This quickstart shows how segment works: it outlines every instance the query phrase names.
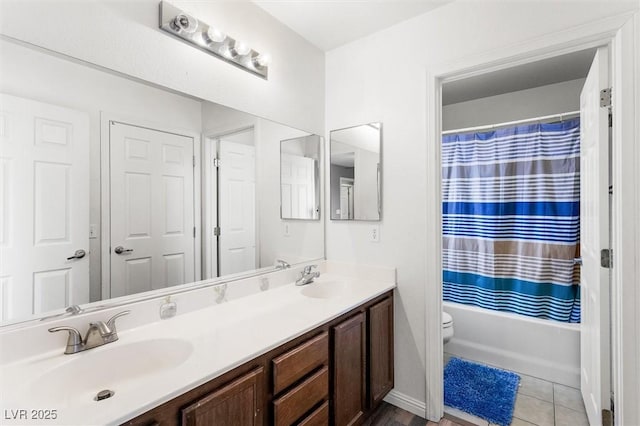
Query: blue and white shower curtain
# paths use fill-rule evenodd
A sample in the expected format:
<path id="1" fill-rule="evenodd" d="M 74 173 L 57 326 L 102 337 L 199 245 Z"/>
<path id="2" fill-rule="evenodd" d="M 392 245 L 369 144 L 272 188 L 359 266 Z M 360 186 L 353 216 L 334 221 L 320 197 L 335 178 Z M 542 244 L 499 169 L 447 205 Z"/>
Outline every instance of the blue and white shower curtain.
<path id="1" fill-rule="evenodd" d="M 486 132 L 445 135 L 442 140 L 443 182 L 443 290 L 444 300 L 564 322 L 580 322 L 579 270 L 572 260 L 579 255 L 580 127 L 579 118 L 560 123 L 523 125 Z"/>

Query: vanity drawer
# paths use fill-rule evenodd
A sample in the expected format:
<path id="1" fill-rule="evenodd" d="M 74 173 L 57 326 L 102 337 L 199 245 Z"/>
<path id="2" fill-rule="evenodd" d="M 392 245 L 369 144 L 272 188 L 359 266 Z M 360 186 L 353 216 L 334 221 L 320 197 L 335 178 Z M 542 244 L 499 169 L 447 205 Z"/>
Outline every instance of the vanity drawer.
<path id="1" fill-rule="evenodd" d="M 277 394 L 285 389 L 303 377 L 310 372 L 322 365 L 327 363 L 329 354 L 329 340 L 327 331 L 323 333 L 289 351 L 273 359 L 274 394 Z"/>
<path id="2" fill-rule="evenodd" d="M 277 426 L 288 426 L 299 419 L 317 404 L 328 397 L 328 388 L 329 380 L 328 367 L 325 367 L 279 398 L 274 401 L 274 424 Z"/>
<path id="3" fill-rule="evenodd" d="M 308 416 L 297 425 L 299 426 L 329 426 L 329 402 L 325 401 L 322 405 L 315 410 Z"/>

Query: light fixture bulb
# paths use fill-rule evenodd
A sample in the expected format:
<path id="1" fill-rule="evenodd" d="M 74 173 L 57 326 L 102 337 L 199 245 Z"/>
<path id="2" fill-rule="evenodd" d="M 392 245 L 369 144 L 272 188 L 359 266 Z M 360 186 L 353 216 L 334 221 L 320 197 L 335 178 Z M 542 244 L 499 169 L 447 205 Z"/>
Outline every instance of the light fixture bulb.
<path id="1" fill-rule="evenodd" d="M 191 16 L 183 13 L 176 16 L 172 22 L 172 26 L 177 30 L 182 31 L 189 34 L 194 34 L 198 27 L 198 20 Z"/>
<path id="2" fill-rule="evenodd" d="M 263 53 L 254 58 L 254 64 L 257 66 L 261 67 L 265 67 L 269 65 L 271 61 L 271 56 L 267 53 Z"/>
<path id="3" fill-rule="evenodd" d="M 216 28 L 210 27 L 207 31 L 207 37 L 213 42 L 218 43 L 222 43 L 227 37 L 225 33 L 218 29 Z"/>
<path id="4" fill-rule="evenodd" d="M 251 48 L 244 42 L 240 41 L 236 41 L 234 46 L 234 50 L 237 55 L 243 56 L 248 54 L 251 50 Z"/>

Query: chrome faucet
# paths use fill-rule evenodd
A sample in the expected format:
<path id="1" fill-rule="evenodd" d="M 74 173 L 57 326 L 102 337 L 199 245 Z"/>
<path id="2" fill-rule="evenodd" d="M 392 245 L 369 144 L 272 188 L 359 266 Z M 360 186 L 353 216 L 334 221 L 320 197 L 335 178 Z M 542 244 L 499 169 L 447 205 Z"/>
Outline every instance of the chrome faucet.
<path id="1" fill-rule="evenodd" d="M 66 348 L 64 354 L 72 354 L 80 352 L 117 341 L 118 337 L 115 324 L 115 320 L 120 317 L 129 314 L 129 309 L 116 314 L 106 322 L 100 321 L 90 323 L 84 340 L 79 332 L 75 327 L 63 326 L 50 328 L 48 332 L 68 331 L 69 333 Z"/>
<path id="2" fill-rule="evenodd" d="M 295 285 L 298 286 L 306 285 L 312 283 L 314 279 L 320 277 L 320 272 L 318 271 L 312 272 L 313 268 L 317 268 L 317 265 L 306 265 L 300 277 L 296 280 Z"/>
<path id="3" fill-rule="evenodd" d="M 278 269 L 287 269 L 291 267 L 291 265 L 287 262 L 283 260 L 279 259 L 276 259 L 276 264 L 275 268 Z"/>

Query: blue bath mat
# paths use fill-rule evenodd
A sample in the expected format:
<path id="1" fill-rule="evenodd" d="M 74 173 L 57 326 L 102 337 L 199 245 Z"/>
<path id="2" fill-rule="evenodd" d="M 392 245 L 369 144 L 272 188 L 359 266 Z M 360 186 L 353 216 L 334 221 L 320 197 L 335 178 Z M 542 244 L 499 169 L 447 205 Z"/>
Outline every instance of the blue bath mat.
<path id="1" fill-rule="evenodd" d="M 454 357 L 447 364 L 444 371 L 444 401 L 445 405 L 456 408 L 499 425 L 507 426 L 511 423 L 520 376 L 514 373 L 462 360 Z"/>

